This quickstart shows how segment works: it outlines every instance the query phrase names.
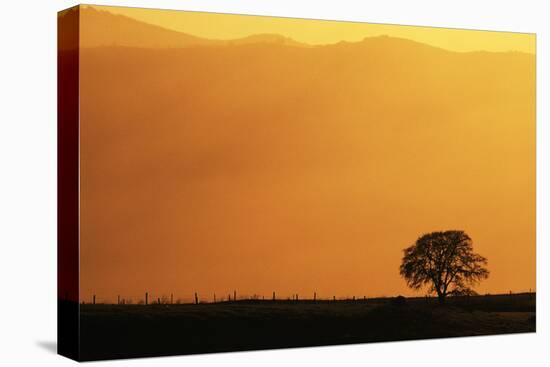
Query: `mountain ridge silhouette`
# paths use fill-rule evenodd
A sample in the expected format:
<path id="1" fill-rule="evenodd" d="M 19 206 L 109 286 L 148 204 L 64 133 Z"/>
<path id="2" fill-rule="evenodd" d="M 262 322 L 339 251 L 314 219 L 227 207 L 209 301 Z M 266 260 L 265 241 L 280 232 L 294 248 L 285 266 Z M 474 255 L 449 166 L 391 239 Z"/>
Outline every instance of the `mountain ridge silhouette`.
<path id="1" fill-rule="evenodd" d="M 368 36 L 358 41 L 347 41 L 343 40 L 338 42 L 322 44 L 311 44 L 298 41 L 290 37 L 275 33 L 259 33 L 233 39 L 212 39 L 194 35 L 138 20 L 124 15 L 114 13 L 88 5 L 78 6 L 60 13 L 60 22 L 67 22 L 76 15 L 78 9 L 81 19 L 84 19 L 85 23 L 94 23 L 92 28 L 89 24 L 80 28 L 80 48 L 119 46 L 124 47 L 157 48 L 181 48 L 203 46 L 237 46 L 253 44 L 265 44 L 292 47 L 312 48 L 358 46 L 371 46 L 381 41 L 393 42 L 398 46 L 415 46 L 441 50 L 446 52 L 463 53 L 481 52 L 494 53 L 516 53 L 534 56 L 528 53 L 512 50 L 499 52 L 480 50 L 461 52 L 451 50 L 406 38 L 386 35 Z M 61 43 L 59 48 L 63 49 L 67 46 Z"/>

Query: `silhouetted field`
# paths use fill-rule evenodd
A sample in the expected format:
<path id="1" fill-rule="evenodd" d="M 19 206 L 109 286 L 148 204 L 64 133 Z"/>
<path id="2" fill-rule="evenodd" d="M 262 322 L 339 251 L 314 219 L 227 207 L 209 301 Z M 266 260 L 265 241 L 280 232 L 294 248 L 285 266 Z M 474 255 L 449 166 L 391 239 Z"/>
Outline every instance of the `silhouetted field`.
<path id="1" fill-rule="evenodd" d="M 388 298 L 347 301 L 251 301 L 241 301 L 204 304 L 158 305 L 80 305 L 81 347 L 81 360 L 89 360 L 249 350 L 388 341 L 514 333 L 535 332 L 535 294 L 520 294 L 448 298 L 446 306 L 439 306 L 436 299 L 414 298 L 403 299 Z"/>

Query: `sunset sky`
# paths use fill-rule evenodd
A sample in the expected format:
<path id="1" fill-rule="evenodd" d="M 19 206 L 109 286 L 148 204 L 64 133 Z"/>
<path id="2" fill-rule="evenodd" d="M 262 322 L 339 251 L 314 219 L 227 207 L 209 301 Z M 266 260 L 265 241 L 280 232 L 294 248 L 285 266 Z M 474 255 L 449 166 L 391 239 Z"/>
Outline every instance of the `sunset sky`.
<path id="1" fill-rule="evenodd" d="M 488 258 L 491 276 L 475 290 L 492 293 L 535 289 L 535 35 L 379 25 L 107 7 L 81 10 L 80 90 L 81 218 L 81 299 L 116 300 L 117 294 L 138 301 L 146 290 L 154 297 L 171 294 L 189 301 L 195 291 L 205 300 L 224 297 L 236 290 L 238 294 L 288 297 L 297 292 L 303 299 L 317 293 L 318 297 L 424 295 L 408 289 L 398 270 L 403 250 L 426 232 L 451 229 L 463 229 L 472 237 L 475 251 Z M 259 42 L 233 44 L 203 43 L 174 31 L 206 39 L 231 40 L 259 34 L 276 34 L 319 47 L 289 46 L 261 38 Z M 477 50 L 502 52 L 455 52 Z"/>
<path id="2" fill-rule="evenodd" d="M 491 31 L 467 31 L 432 27 L 402 26 L 354 22 L 320 21 L 291 18 L 284 18 L 261 16 L 220 14 L 214 13 L 177 11 L 122 7 L 93 6 L 96 8 L 109 11 L 115 14 L 119 14 L 151 24 L 205 38 L 226 40 L 240 38 L 256 34 L 280 34 L 300 42 L 315 45 L 336 43 L 341 41 L 354 42 L 360 41 L 366 37 L 385 35 L 409 39 L 454 51 L 515 51 L 535 53 L 535 35 L 526 33 L 499 32 Z"/>

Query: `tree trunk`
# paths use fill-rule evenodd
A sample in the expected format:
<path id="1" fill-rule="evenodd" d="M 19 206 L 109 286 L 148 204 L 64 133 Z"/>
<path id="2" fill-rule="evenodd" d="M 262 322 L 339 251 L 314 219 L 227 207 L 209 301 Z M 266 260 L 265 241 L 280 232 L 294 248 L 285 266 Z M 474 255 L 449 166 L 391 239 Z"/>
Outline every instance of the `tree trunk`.
<path id="1" fill-rule="evenodd" d="M 440 305 L 441 305 L 445 304 L 445 300 L 446 294 L 442 293 L 441 293 L 439 294 L 438 295 L 438 300 Z"/>

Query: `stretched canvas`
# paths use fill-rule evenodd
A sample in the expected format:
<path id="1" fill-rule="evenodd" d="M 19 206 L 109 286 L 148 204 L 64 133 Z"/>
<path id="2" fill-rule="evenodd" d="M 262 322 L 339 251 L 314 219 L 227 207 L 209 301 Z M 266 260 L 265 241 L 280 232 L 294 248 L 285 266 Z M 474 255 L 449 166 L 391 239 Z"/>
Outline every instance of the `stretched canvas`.
<path id="1" fill-rule="evenodd" d="M 535 34 L 531 34 L 87 5 L 80 5 L 58 13 L 58 353 L 80 361 L 466 336 L 534 332 L 536 327 L 535 214 Z"/>

